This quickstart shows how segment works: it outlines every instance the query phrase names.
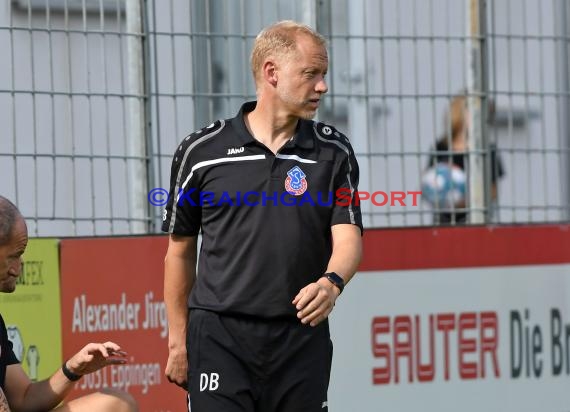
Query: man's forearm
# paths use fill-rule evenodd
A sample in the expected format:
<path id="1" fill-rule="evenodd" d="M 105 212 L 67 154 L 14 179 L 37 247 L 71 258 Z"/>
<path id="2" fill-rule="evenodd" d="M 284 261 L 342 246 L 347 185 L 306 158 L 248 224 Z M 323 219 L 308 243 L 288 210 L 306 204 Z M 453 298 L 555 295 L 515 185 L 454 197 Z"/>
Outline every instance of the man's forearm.
<path id="1" fill-rule="evenodd" d="M 335 272 L 341 276 L 346 285 L 354 275 L 360 262 L 362 254 L 362 243 L 360 230 L 357 226 L 351 225 L 338 225 L 332 227 L 333 241 L 333 251 L 327 267 L 327 272 Z"/>
<path id="2" fill-rule="evenodd" d="M 188 263 L 180 262 L 178 258 L 167 258 L 165 264 L 164 300 L 166 305 L 168 321 L 169 335 L 169 346 L 180 344 L 186 340 L 187 316 L 188 311 L 187 300 L 193 284 L 195 274 L 194 275 L 187 273 L 192 270 L 195 273 L 195 269 L 190 269 Z M 188 279 L 191 275 L 192 279 Z"/>
<path id="3" fill-rule="evenodd" d="M 67 394 L 72 390 L 75 383 L 68 380 L 63 373 L 60 367 L 50 378 L 37 382 L 30 383 L 17 410 L 27 411 L 44 410 L 51 410 L 63 401 Z"/>
<path id="4" fill-rule="evenodd" d="M 195 248 L 190 247 L 181 255 L 181 250 L 171 243 L 165 261 L 164 286 L 164 296 L 167 312 L 169 332 L 169 347 L 185 344 L 188 312 L 187 305 L 187 300 L 194 283 L 196 274 L 196 255 Z"/>

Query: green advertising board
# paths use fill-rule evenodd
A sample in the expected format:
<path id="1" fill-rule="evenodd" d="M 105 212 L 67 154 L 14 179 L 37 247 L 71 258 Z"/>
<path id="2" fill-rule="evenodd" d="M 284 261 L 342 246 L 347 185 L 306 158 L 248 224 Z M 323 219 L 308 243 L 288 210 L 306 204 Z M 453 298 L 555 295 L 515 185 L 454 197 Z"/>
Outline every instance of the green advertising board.
<path id="1" fill-rule="evenodd" d="M 26 251 L 23 256 L 23 263 L 22 274 L 18 280 L 15 292 L 11 293 L 0 293 L 0 310 L 8 329 L 8 336 L 14 346 L 14 351 L 24 369 L 32 380 L 41 380 L 48 377 L 62 365 L 61 322 L 60 283 L 58 239 L 30 239 Z"/>

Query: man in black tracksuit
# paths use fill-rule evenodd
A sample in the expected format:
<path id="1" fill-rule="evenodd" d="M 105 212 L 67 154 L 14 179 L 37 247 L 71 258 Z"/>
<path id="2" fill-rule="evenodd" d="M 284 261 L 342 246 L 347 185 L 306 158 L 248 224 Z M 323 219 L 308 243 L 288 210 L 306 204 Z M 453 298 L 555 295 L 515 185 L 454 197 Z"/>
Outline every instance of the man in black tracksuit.
<path id="1" fill-rule="evenodd" d="M 245 103 L 235 118 L 216 122 L 184 139 L 175 153 L 172 164 L 169 202 L 163 216 L 163 230 L 171 233 L 165 263 L 165 282 L 164 293 L 169 323 L 169 356 L 166 368 L 167 379 L 188 389 L 191 411 L 296 412 L 327 411 L 327 393 L 332 354 L 327 318 L 344 286 L 354 274 L 360 260 L 362 226 L 360 210 L 354 196 L 358 183 L 358 166 L 348 139 L 331 126 L 312 121 L 327 86 L 325 80 L 328 62 L 324 39 L 307 26 L 288 21 L 269 26 L 257 36 L 252 55 L 252 69 L 256 82 L 258 101 Z M 203 237 L 197 274 L 197 235 L 201 232 Z"/>

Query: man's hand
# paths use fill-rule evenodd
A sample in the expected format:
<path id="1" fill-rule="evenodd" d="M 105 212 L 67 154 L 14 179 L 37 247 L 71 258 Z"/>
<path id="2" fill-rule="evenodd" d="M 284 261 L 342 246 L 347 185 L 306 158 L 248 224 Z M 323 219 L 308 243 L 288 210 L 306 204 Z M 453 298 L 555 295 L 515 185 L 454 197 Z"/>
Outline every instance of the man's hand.
<path id="1" fill-rule="evenodd" d="M 341 291 L 327 279 L 323 277 L 316 282 L 310 284 L 303 288 L 294 299 L 292 303 L 298 311 L 297 316 L 303 324 L 309 324 L 314 327 L 327 318 L 334 306 L 336 300 Z"/>
<path id="2" fill-rule="evenodd" d="M 107 342 L 103 343 L 89 343 L 65 363 L 67 367 L 72 373 L 79 375 L 84 375 L 92 373 L 106 366 L 113 364 L 123 364 L 127 362 L 127 353 L 121 350 L 120 346 L 113 342 Z"/>
<path id="3" fill-rule="evenodd" d="M 165 374 L 169 382 L 174 383 L 184 389 L 188 388 L 187 387 L 187 373 L 188 369 L 187 352 L 185 347 L 181 347 L 180 349 L 170 349 L 165 371 Z"/>

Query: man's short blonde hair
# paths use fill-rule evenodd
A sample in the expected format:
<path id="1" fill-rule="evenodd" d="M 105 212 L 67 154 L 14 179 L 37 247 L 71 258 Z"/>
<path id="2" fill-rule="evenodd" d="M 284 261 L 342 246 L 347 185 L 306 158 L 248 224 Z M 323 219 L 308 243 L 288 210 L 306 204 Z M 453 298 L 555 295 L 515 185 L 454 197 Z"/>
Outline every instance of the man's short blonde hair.
<path id="1" fill-rule="evenodd" d="M 251 68 L 256 85 L 263 64 L 266 59 L 270 57 L 282 57 L 296 52 L 296 42 L 299 35 L 306 35 L 313 39 L 319 45 L 326 47 L 326 39 L 320 34 L 307 25 L 301 24 L 291 20 L 284 20 L 276 23 L 263 29 L 258 35 L 255 40 L 251 56 Z"/>

